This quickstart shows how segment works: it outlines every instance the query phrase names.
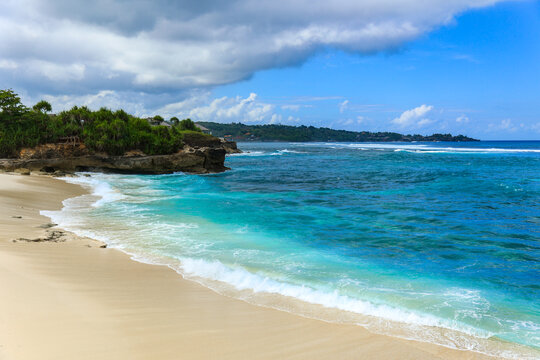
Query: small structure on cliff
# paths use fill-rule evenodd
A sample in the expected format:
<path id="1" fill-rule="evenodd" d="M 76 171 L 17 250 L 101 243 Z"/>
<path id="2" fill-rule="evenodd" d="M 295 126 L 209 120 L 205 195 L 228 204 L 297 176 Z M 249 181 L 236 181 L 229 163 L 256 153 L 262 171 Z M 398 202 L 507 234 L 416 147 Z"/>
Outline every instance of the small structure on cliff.
<path id="1" fill-rule="evenodd" d="M 212 135 L 212 131 L 207 128 L 198 123 L 195 123 L 195 126 L 204 133 L 207 134 Z"/>
<path id="2" fill-rule="evenodd" d="M 152 117 L 146 118 L 146 121 L 152 126 L 162 126 L 171 127 L 172 125 L 171 123 L 165 120 L 159 116 L 155 116 L 157 117 Z"/>

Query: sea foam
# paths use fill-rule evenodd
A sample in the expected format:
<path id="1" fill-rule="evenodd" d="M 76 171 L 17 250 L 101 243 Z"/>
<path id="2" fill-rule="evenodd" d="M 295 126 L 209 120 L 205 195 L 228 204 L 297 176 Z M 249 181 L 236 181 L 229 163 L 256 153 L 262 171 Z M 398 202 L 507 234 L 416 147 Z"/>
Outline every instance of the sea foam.
<path id="1" fill-rule="evenodd" d="M 500 154 L 511 153 L 540 153 L 540 149 L 510 148 L 488 148 L 476 147 L 478 148 L 462 147 L 436 146 L 421 144 L 385 143 L 306 143 L 299 146 L 316 147 L 326 147 L 334 149 L 347 149 L 370 150 L 384 150 L 407 151 L 413 151 L 419 153 L 433 153 L 438 152 L 442 153 L 446 152 L 457 153 L 496 153 Z"/>
<path id="2" fill-rule="evenodd" d="M 118 240 L 113 245 L 131 254 L 136 260 L 170 266 L 185 277 L 198 282 L 218 292 L 237 297 L 252 303 L 271 307 L 329 321 L 352 322 L 376 332 L 422 341 L 427 341 L 449 347 L 466 349 L 507 358 L 535 358 L 535 354 L 509 344 L 503 345 L 491 338 L 495 334 L 452 319 L 442 318 L 418 311 L 351 297 L 336 291 L 327 291 L 319 289 L 308 284 L 300 285 L 274 279 L 253 269 L 248 269 L 238 264 L 226 264 L 216 260 L 192 258 L 175 254 L 164 255 L 151 254 L 140 248 L 136 249 L 124 246 Z M 112 240 L 105 229 L 81 230 L 81 224 L 85 221 L 82 210 L 89 207 L 98 208 L 117 202 L 129 202 L 137 194 L 145 199 L 159 199 L 160 195 L 159 191 L 154 190 L 140 177 L 125 179 L 118 176 L 95 174 L 89 177 L 83 176 L 62 179 L 68 182 L 75 183 L 88 187 L 92 190 L 92 194 L 64 201 L 64 209 L 56 212 L 41 212 L 61 226 L 80 235 L 92 237 L 110 244 Z M 477 292 L 466 289 L 450 288 L 446 294 L 447 298 L 471 303 L 484 301 Z M 294 301 L 362 316 L 321 316 L 317 311 L 307 312 L 308 305 L 291 305 Z M 177 232 L 181 229 L 195 229 L 197 225 L 179 224 L 174 228 L 167 229 L 167 225 L 154 220 L 153 225 L 166 228 L 157 232 Z M 129 185 L 121 191 L 110 185 L 121 179 L 124 183 L 133 182 L 133 195 L 129 195 Z M 380 144 L 373 144 L 373 148 L 363 144 L 356 149 L 380 149 Z M 280 151 L 270 152 L 258 152 L 252 156 L 266 156 Z M 426 145 L 412 145 L 428 151 Z M 247 230 L 242 227 L 238 234 L 244 234 Z M 272 296 L 278 296 L 285 298 L 278 301 Z M 129 211 L 126 215 L 126 222 L 130 215 Z M 403 149 L 401 145 L 393 150 Z M 413 152 L 419 149 L 405 149 Z M 387 146 L 382 149 L 393 149 Z"/>

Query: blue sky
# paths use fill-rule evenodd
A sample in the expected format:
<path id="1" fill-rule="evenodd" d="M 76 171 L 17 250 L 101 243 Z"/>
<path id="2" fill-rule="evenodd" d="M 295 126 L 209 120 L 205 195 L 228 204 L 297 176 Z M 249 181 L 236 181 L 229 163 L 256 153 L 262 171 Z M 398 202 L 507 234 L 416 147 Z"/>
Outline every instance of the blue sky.
<path id="1" fill-rule="evenodd" d="M 189 117 L 197 121 L 302 124 L 344 129 L 429 134 L 437 132 L 463 134 L 483 139 L 540 139 L 540 1 L 521 0 L 230 0 L 226 2 L 218 0 L 139 0 L 135 2 L 123 0 L 5 0 L 0 3 L 0 88 L 13 88 L 29 106 L 42 99 L 49 101 L 56 112 L 78 105 L 124 109 L 139 116 Z"/>
<path id="2" fill-rule="evenodd" d="M 418 132 L 423 134 L 437 132 L 463 133 L 483 139 L 540 139 L 540 2 L 524 1 L 498 4 L 492 7 L 467 12 L 459 16 L 452 22 L 396 50 L 374 55 L 359 55 L 330 50 L 324 51 L 300 66 L 259 72 L 249 80 L 221 87 L 215 90 L 215 96 L 246 96 L 252 92 L 257 93 L 259 100 L 280 106 L 299 105 L 298 111 L 282 111 L 285 116 L 293 116 L 296 120 L 282 122 L 307 124 L 354 130 Z M 424 116 L 434 122 L 419 127 L 411 125 L 403 128 L 391 122 L 403 112 L 424 104 L 434 108 Z M 341 112 L 339 105 L 348 102 Z"/>

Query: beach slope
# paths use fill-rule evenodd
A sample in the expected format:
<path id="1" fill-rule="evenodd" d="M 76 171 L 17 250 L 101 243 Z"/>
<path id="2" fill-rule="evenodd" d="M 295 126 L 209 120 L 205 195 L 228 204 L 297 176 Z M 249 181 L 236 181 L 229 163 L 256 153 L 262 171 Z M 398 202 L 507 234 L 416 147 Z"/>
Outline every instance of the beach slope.
<path id="1" fill-rule="evenodd" d="M 66 232 L 61 233 L 54 241 L 12 241 L 20 238 L 31 239 L 49 239 L 52 231 L 60 231 L 55 227 L 47 228 L 50 219 L 39 215 L 39 210 L 61 209 L 63 199 L 83 194 L 83 188 L 49 177 L 0 174 L 0 360 L 56 359 L 347 359 L 482 359 L 483 355 L 449 349 L 438 346 L 372 334 L 358 326 L 331 324 L 249 304 L 217 294 L 195 283 L 186 280 L 169 268 L 136 262 L 120 251 L 102 248 L 98 241 L 78 238 Z"/>

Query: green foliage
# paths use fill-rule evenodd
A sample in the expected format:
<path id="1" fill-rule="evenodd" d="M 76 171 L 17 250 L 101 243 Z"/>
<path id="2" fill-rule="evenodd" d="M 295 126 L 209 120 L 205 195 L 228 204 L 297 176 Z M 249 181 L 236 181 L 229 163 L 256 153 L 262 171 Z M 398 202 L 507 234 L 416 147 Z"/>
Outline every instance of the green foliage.
<path id="1" fill-rule="evenodd" d="M 67 111 L 63 111 L 57 115 L 48 115 L 44 111 L 51 111 L 50 104 L 42 101 L 35 105 L 33 112 L 20 103 L 20 98 L 11 90 L 0 90 L 0 157 L 14 157 L 22 147 L 32 147 L 46 143 L 54 143 L 65 137 L 76 137 L 84 143 L 89 150 L 96 152 L 102 152 L 112 155 L 121 155 L 130 150 L 139 150 L 149 155 L 176 153 L 183 145 L 183 135 L 191 131 L 184 131 L 179 120 L 179 126 L 171 127 L 158 125 L 153 127 L 146 119 L 138 118 L 128 114 L 122 110 L 114 111 L 104 108 L 93 111 L 84 106 L 80 108 L 76 106 Z M 158 120 L 163 118 L 156 116 Z"/>
<path id="2" fill-rule="evenodd" d="M 41 114 L 33 113 L 21 103 L 19 96 L 10 90 L 0 90 L 0 157 L 13 156 L 17 149 L 27 145 L 32 146 L 38 144 L 42 137 L 41 131 L 46 125 L 46 121 Z"/>
<path id="3" fill-rule="evenodd" d="M 22 104 L 19 96 L 10 89 L 5 90 L 0 90 L 0 110 L 4 116 L 18 116 L 22 114 L 27 111 L 27 108 Z"/>
<path id="4" fill-rule="evenodd" d="M 200 131 L 186 130 L 182 131 L 183 135 L 183 142 L 187 145 L 193 147 L 211 147 L 218 146 L 221 141 L 217 138 L 211 135 L 205 134 Z"/>
<path id="5" fill-rule="evenodd" d="M 164 118 L 159 115 L 157 115 L 153 117 L 151 121 L 151 124 L 157 126 L 155 125 L 160 125 L 164 120 Z"/>
<path id="6" fill-rule="evenodd" d="M 37 112 L 51 112 L 52 110 L 52 106 L 47 101 L 43 100 L 41 100 L 33 106 L 33 110 Z"/>
<path id="7" fill-rule="evenodd" d="M 200 122 L 200 124 L 212 131 L 213 136 L 229 138 L 239 141 L 279 141 L 302 142 L 314 141 L 357 142 L 386 142 L 399 141 L 403 142 L 416 141 L 474 141 L 476 140 L 462 135 L 454 136 L 450 134 L 434 134 L 430 136 L 414 135 L 404 135 L 392 132 L 379 132 L 375 133 L 366 131 L 358 132 L 325 128 L 316 128 L 312 126 L 262 125 L 246 125 L 239 123 L 225 124 L 209 122 Z"/>
<path id="8" fill-rule="evenodd" d="M 201 132 L 201 131 L 195 124 L 191 119 L 187 118 L 188 119 L 181 120 L 178 125 L 178 128 L 181 130 L 187 130 L 192 131 Z"/>
<path id="9" fill-rule="evenodd" d="M 176 117 L 171 117 L 173 118 L 170 118 L 169 122 L 170 120 L 170 122 L 173 126 L 177 126 L 178 125 L 180 120 Z"/>

